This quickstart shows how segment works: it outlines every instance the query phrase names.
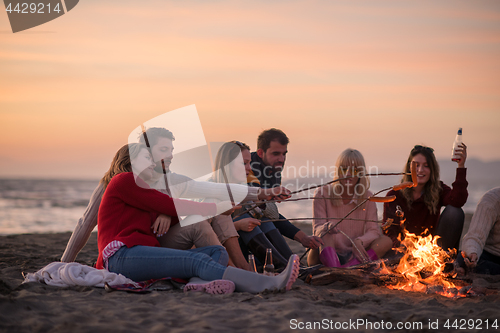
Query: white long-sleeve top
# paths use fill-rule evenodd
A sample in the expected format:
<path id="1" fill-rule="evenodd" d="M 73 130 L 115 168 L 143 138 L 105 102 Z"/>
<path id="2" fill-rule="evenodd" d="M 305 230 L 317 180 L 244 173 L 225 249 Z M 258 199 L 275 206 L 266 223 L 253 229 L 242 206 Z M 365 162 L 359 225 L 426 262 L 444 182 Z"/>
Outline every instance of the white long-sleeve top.
<path id="1" fill-rule="evenodd" d="M 61 259 L 62 262 L 74 262 L 78 254 L 84 247 L 97 223 L 98 212 L 101 200 L 104 193 L 103 187 L 100 183 L 96 188 L 91 196 L 89 203 L 83 215 L 77 223 Z M 228 201 L 228 193 L 226 184 L 196 181 L 188 177 L 174 173 L 168 172 L 167 177 L 170 190 L 173 198 L 198 199 L 213 198 L 223 201 Z M 240 197 L 244 197 L 243 201 L 258 200 L 258 193 L 260 189 L 256 187 L 250 187 L 246 185 L 231 184 L 231 191 Z M 164 193 L 166 193 L 163 175 L 157 175 L 157 180 L 152 187 Z"/>

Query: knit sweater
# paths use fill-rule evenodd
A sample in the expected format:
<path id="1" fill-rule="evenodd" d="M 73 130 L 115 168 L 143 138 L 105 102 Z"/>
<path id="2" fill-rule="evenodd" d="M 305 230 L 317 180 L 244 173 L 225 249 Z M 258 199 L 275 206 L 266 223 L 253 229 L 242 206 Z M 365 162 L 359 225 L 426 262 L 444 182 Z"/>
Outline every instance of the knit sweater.
<path id="1" fill-rule="evenodd" d="M 359 239 L 362 241 L 364 247 L 368 248 L 375 239 L 379 238 L 383 234 L 377 222 L 369 222 L 365 220 L 378 221 L 376 203 L 368 201 L 365 205 L 354 211 L 348 218 L 353 219 L 360 219 L 358 220 L 343 220 L 337 227 L 349 236 L 352 240 Z M 353 202 L 337 206 L 333 206 L 329 193 L 329 185 L 325 185 L 317 189 L 314 196 L 313 205 L 313 218 L 323 218 L 319 220 L 313 220 L 313 235 L 320 236 L 323 231 L 328 227 L 328 222 L 335 224 L 343 217 L 349 213 L 358 203 Z M 328 233 L 324 237 L 333 237 L 335 245 L 335 250 L 340 254 L 344 255 L 352 251 L 352 244 L 350 240 L 341 233 Z M 369 190 L 367 196 L 373 195 Z"/>
<path id="2" fill-rule="evenodd" d="M 457 168 L 456 175 L 456 179 L 451 188 L 442 182 L 441 183 L 442 190 L 441 190 L 437 209 L 437 213 L 431 213 L 425 204 L 423 195 L 412 203 L 411 207 L 409 207 L 406 200 L 401 191 L 389 191 L 386 196 L 395 195 L 396 197 L 395 201 L 384 204 L 384 212 L 383 220 L 386 221 L 388 217 L 394 219 L 395 224 L 389 227 L 385 232 L 393 240 L 395 247 L 400 243 L 396 240 L 398 236 L 402 231 L 399 223 L 399 219 L 395 214 L 397 204 L 402 208 L 406 218 L 405 227 L 410 232 L 420 236 L 427 236 L 430 232 L 433 236 L 440 216 L 440 211 L 441 207 L 449 205 L 456 207 L 461 207 L 466 203 L 468 195 L 467 189 L 468 183 L 466 180 L 466 168 Z"/>
<path id="3" fill-rule="evenodd" d="M 185 200 L 173 199 L 167 195 L 149 188 L 142 182 L 138 187 L 133 173 L 120 173 L 112 178 L 103 195 L 98 215 L 98 245 L 99 253 L 96 268 L 103 269 L 103 257 L 102 252 L 111 241 L 119 241 L 129 248 L 136 245 L 152 246 L 159 247 L 159 242 L 150 227 L 159 214 L 173 216 L 193 214 L 206 215 L 216 215 L 216 205 L 211 203 L 199 203 Z M 177 219 L 172 219 L 172 223 L 177 223 Z"/>
<path id="4" fill-rule="evenodd" d="M 500 256 L 500 187 L 496 187 L 484 194 L 477 206 L 468 231 L 463 240 L 463 249 L 466 253 L 468 255 L 475 252 L 479 258 L 484 250 L 496 256 Z"/>

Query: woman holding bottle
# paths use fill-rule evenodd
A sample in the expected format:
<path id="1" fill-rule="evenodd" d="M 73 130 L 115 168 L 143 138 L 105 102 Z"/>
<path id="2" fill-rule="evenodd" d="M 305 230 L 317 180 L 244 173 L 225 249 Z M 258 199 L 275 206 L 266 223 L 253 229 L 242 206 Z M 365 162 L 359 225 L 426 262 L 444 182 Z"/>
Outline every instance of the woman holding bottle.
<path id="1" fill-rule="evenodd" d="M 457 163 L 456 176 L 451 188 L 440 180 L 439 166 L 432 148 L 420 145 L 414 146 L 409 155 L 404 170 L 406 174 L 401 182 L 411 181 L 410 166 L 412 162 L 416 163 L 418 186 L 410 188 L 399 191 L 390 191 L 387 195 L 396 195 L 394 202 L 384 203 L 384 222 L 389 218 L 394 220 L 393 224 L 386 230 L 386 234 L 392 239 L 395 247 L 399 246 L 398 236 L 403 237 L 403 227 L 399 224 L 400 219 L 395 214 L 398 204 L 402 209 L 406 220 L 403 226 L 406 230 L 419 236 L 425 236 L 429 234 L 441 236 L 438 242 L 443 249 L 458 248 L 464 222 L 465 215 L 461 208 L 466 202 L 468 196 L 465 163 L 467 155 L 467 147 L 463 143 L 458 145 L 454 152 L 454 159 Z M 442 206 L 445 206 L 444 212 L 440 213 Z"/>

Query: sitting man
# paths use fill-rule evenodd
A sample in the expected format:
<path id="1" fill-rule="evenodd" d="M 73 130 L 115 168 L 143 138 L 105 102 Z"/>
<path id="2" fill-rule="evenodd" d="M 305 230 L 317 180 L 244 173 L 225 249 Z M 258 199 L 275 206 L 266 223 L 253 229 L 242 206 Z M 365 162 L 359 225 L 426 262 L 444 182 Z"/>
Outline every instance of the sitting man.
<path id="1" fill-rule="evenodd" d="M 193 181 L 188 177 L 170 172 L 169 167 L 173 157 L 173 143 L 175 139 L 171 131 L 163 128 L 150 128 L 139 137 L 139 141 L 146 144 L 150 148 L 153 158 L 157 165 L 155 179 L 151 180 L 150 186 L 175 198 L 203 198 L 210 197 L 223 200 L 227 197 L 227 186 L 220 184 Z M 215 216 L 211 225 L 207 220 L 183 227 L 178 223 L 171 227 L 161 231 L 158 235 L 161 246 L 171 248 L 185 250 L 194 246 L 198 248 L 213 245 L 224 245 L 230 257 L 230 262 L 236 267 L 248 269 L 248 265 L 240 249 L 237 239 L 238 235 L 234 228 L 230 217 Z M 96 227 L 99 207 L 104 190 L 100 183 L 93 193 L 85 213 L 78 222 L 61 259 L 62 262 L 70 262 L 75 260 L 78 254 L 87 242 L 92 231 Z M 260 200 L 270 197 L 271 190 L 253 189 L 243 185 L 231 185 L 231 190 L 247 194 L 246 200 Z M 160 220 L 164 221 L 163 225 L 169 225 L 170 216 L 160 215 L 152 226 L 158 225 Z M 217 235 L 214 230 L 225 230 L 223 234 Z M 214 226 L 214 223 L 227 224 L 227 226 Z M 169 186 L 164 183 L 167 178 Z"/>
<path id="2" fill-rule="evenodd" d="M 459 254 L 457 261 L 463 267 L 464 259 L 467 268 L 472 269 L 481 274 L 489 274 L 496 275 L 500 274 L 500 187 L 496 187 L 485 193 L 479 202 L 477 206 L 467 233 L 464 237 L 462 245 L 464 258 Z"/>
<path id="3" fill-rule="evenodd" d="M 259 186 L 262 188 L 273 188 L 281 186 L 281 175 L 285 162 L 289 140 L 285 133 L 278 129 L 272 128 L 262 132 L 259 136 L 257 142 L 257 151 L 251 154 L 251 163 L 252 173 L 248 182 L 255 186 Z M 280 213 L 278 218 L 283 220 L 273 222 L 282 235 L 299 242 L 306 248 L 316 249 L 323 243 L 320 237 L 313 236 L 309 236 L 297 227 L 284 218 Z M 280 251 L 283 256 L 288 259 L 292 253 L 290 249 L 284 250 L 278 245 Z"/>

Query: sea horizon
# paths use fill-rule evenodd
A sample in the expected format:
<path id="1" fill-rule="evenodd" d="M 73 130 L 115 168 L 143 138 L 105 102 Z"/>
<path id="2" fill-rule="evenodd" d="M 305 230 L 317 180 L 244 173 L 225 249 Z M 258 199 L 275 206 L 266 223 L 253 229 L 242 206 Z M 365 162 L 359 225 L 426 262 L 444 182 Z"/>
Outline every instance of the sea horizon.
<path id="1" fill-rule="evenodd" d="M 98 184 L 99 179 L 57 178 L 46 178 L 34 177 L 30 178 L 0 177 L 0 235 L 31 233 L 42 233 L 69 232 L 73 231 L 78 220 L 83 214 L 93 191 Z M 463 208 L 465 213 L 472 214 L 478 202 L 484 193 L 493 187 L 500 186 L 500 177 L 497 172 L 500 168 L 500 161 L 486 162 L 472 159 L 467 161 L 467 174 L 469 197 Z M 285 202 L 279 204 L 280 213 L 289 218 L 312 218 L 312 200 Z M 305 188 L 326 183 L 332 179 L 327 175 L 322 176 L 293 178 L 284 179 L 283 184 L 291 189 Z M 400 182 L 400 176 L 371 177 L 371 191 L 374 192 L 391 186 Z M 455 176 L 456 163 L 440 161 L 442 180 L 447 185 L 451 186 Z M 297 197 L 314 195 L 314 190 L 301 192 Z M 377 204 L 379 218 L 382 217 L 383 204 Z M 380 172 L 398 172 L 398 170 L 380 170 Z M 310 223 L 311 219 L 304 222 Z"/>

